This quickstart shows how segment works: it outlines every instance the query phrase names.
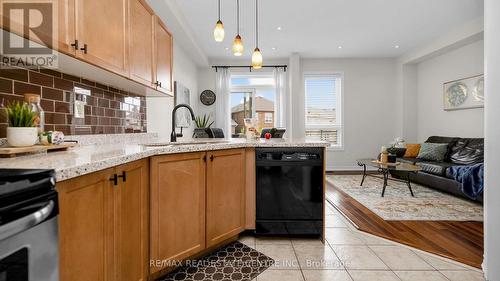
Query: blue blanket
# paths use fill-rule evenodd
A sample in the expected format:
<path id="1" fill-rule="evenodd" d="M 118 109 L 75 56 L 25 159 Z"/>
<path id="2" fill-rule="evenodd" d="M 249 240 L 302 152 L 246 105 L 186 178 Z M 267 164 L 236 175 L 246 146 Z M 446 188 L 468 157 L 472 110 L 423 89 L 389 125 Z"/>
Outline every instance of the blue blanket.
<path id="1" fill-rule="evenodd" d="M 475 201 L 483 192 L 484 186 L 484 164 L 481 163 L 468 166 L 453 166 L 448 169 L 448 175 L 455 180 L 462 184 L 462 192 Z"/>

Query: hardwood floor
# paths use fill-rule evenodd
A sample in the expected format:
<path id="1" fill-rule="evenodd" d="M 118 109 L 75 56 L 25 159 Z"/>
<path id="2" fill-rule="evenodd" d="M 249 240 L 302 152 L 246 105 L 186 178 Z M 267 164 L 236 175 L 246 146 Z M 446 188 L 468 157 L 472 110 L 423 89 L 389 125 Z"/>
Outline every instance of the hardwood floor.
<path id="1" fill-rule="evenodd" d="M 483 258 L 483 222 L 433 221 L 386 221 L 342 191 L 334 187 L 331 183 L 327 183 L 327 200 L 355 224 L 360 230 L 394 241 L 454 260 L 480 269 Z"/>

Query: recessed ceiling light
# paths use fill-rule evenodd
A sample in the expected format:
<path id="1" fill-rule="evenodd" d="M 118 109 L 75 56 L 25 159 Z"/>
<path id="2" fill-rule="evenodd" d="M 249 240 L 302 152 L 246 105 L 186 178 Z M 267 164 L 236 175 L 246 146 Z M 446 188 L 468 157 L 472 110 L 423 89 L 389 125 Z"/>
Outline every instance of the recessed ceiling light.
<path id="1" fill-rule="evenodd" d="M 342 49 L 344 47 L 340 45 L 339 44 L 338 49 Z"/>
<path id="2" fill-rule="evenodd" d="M 276 50 L 276 47 L 272 47 L 272 50 Z"/>
<path id="3" fill-rule="evenodd" d="M 399 49 L 401 47 L 399 45 L 395 45 L 394 48 Z"/>
<path id="4" fill-rule="evenodd" d="M 279 31 L 283 30 L 282 29 L 281 25 L 280 27 L 279 25 L 276 29 Z"/>
<path id="5" fill-rule="evenodd" d="M 225 50 L 229 50 L 229 47 L 226 47 Z"/>

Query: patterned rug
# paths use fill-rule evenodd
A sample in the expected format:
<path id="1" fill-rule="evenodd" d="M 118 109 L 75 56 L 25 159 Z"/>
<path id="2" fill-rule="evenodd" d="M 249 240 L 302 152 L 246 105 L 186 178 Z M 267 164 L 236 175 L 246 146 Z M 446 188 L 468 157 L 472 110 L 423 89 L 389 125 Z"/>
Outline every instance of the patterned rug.
<path id="1" fill-rule="evenodd" d="M 258 275 L 274 264 L 274 260 L 263 254 L 239 242 L 234 242 L 200 259 L 196 260 L 187 261 L 185 266 L 178 269 L 161 278 L 157 279 L 159 281 L 164 281 L 183 280 L 187 281 L 198 280 L 232 280 L 249 281 L 253 279 Z"/>
<path id="2" fill-rule="evenodd" d="M 337 188 L 343 191 L 385 220 L 421 220 L 444 221 L 483 221 L 483 206 L 479 204 L 444 193 L 440 192 L 436 190 L 412 183 L 412 187 L 415 197 L 411 197 L 410 193 L 405 183 L 389 181 L 384 197 L 380 197 L 384 180 L 371 177 L 367 177 L 362 187 L 360 185 L 362 175 L 336 175 L 334 176 L 327 176 L 327 180 Z"/>

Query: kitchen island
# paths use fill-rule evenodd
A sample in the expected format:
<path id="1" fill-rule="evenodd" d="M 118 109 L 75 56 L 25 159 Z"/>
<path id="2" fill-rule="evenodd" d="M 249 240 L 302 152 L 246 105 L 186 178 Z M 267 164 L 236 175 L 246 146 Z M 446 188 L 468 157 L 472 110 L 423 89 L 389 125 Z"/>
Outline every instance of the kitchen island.
<path id="1" fill-rule="evenodd" d="M 246 230 L 255 230 L 256 224 L 256 149 L 288 149 L 319 148 L 323 153 L 327 143 L 284 139 L 248 141 L 240 139 L 229 140 L 199 139 L 189 142 L 169 143 L 157 138 L 147 138 L 136 140 L 132 143 L 114 138 L 110 141 L 97 141 L 79 140 L 81 145 L 67 151 L 33 155 L 0 160 L 0 168 L 31 168 L 52 169 L 56 171 L 59 208 L 60 280 L 144 280 L 157 277 L 178 266 L 180 261 L 203 255 L 237 239 L 239 234 Z"/>

